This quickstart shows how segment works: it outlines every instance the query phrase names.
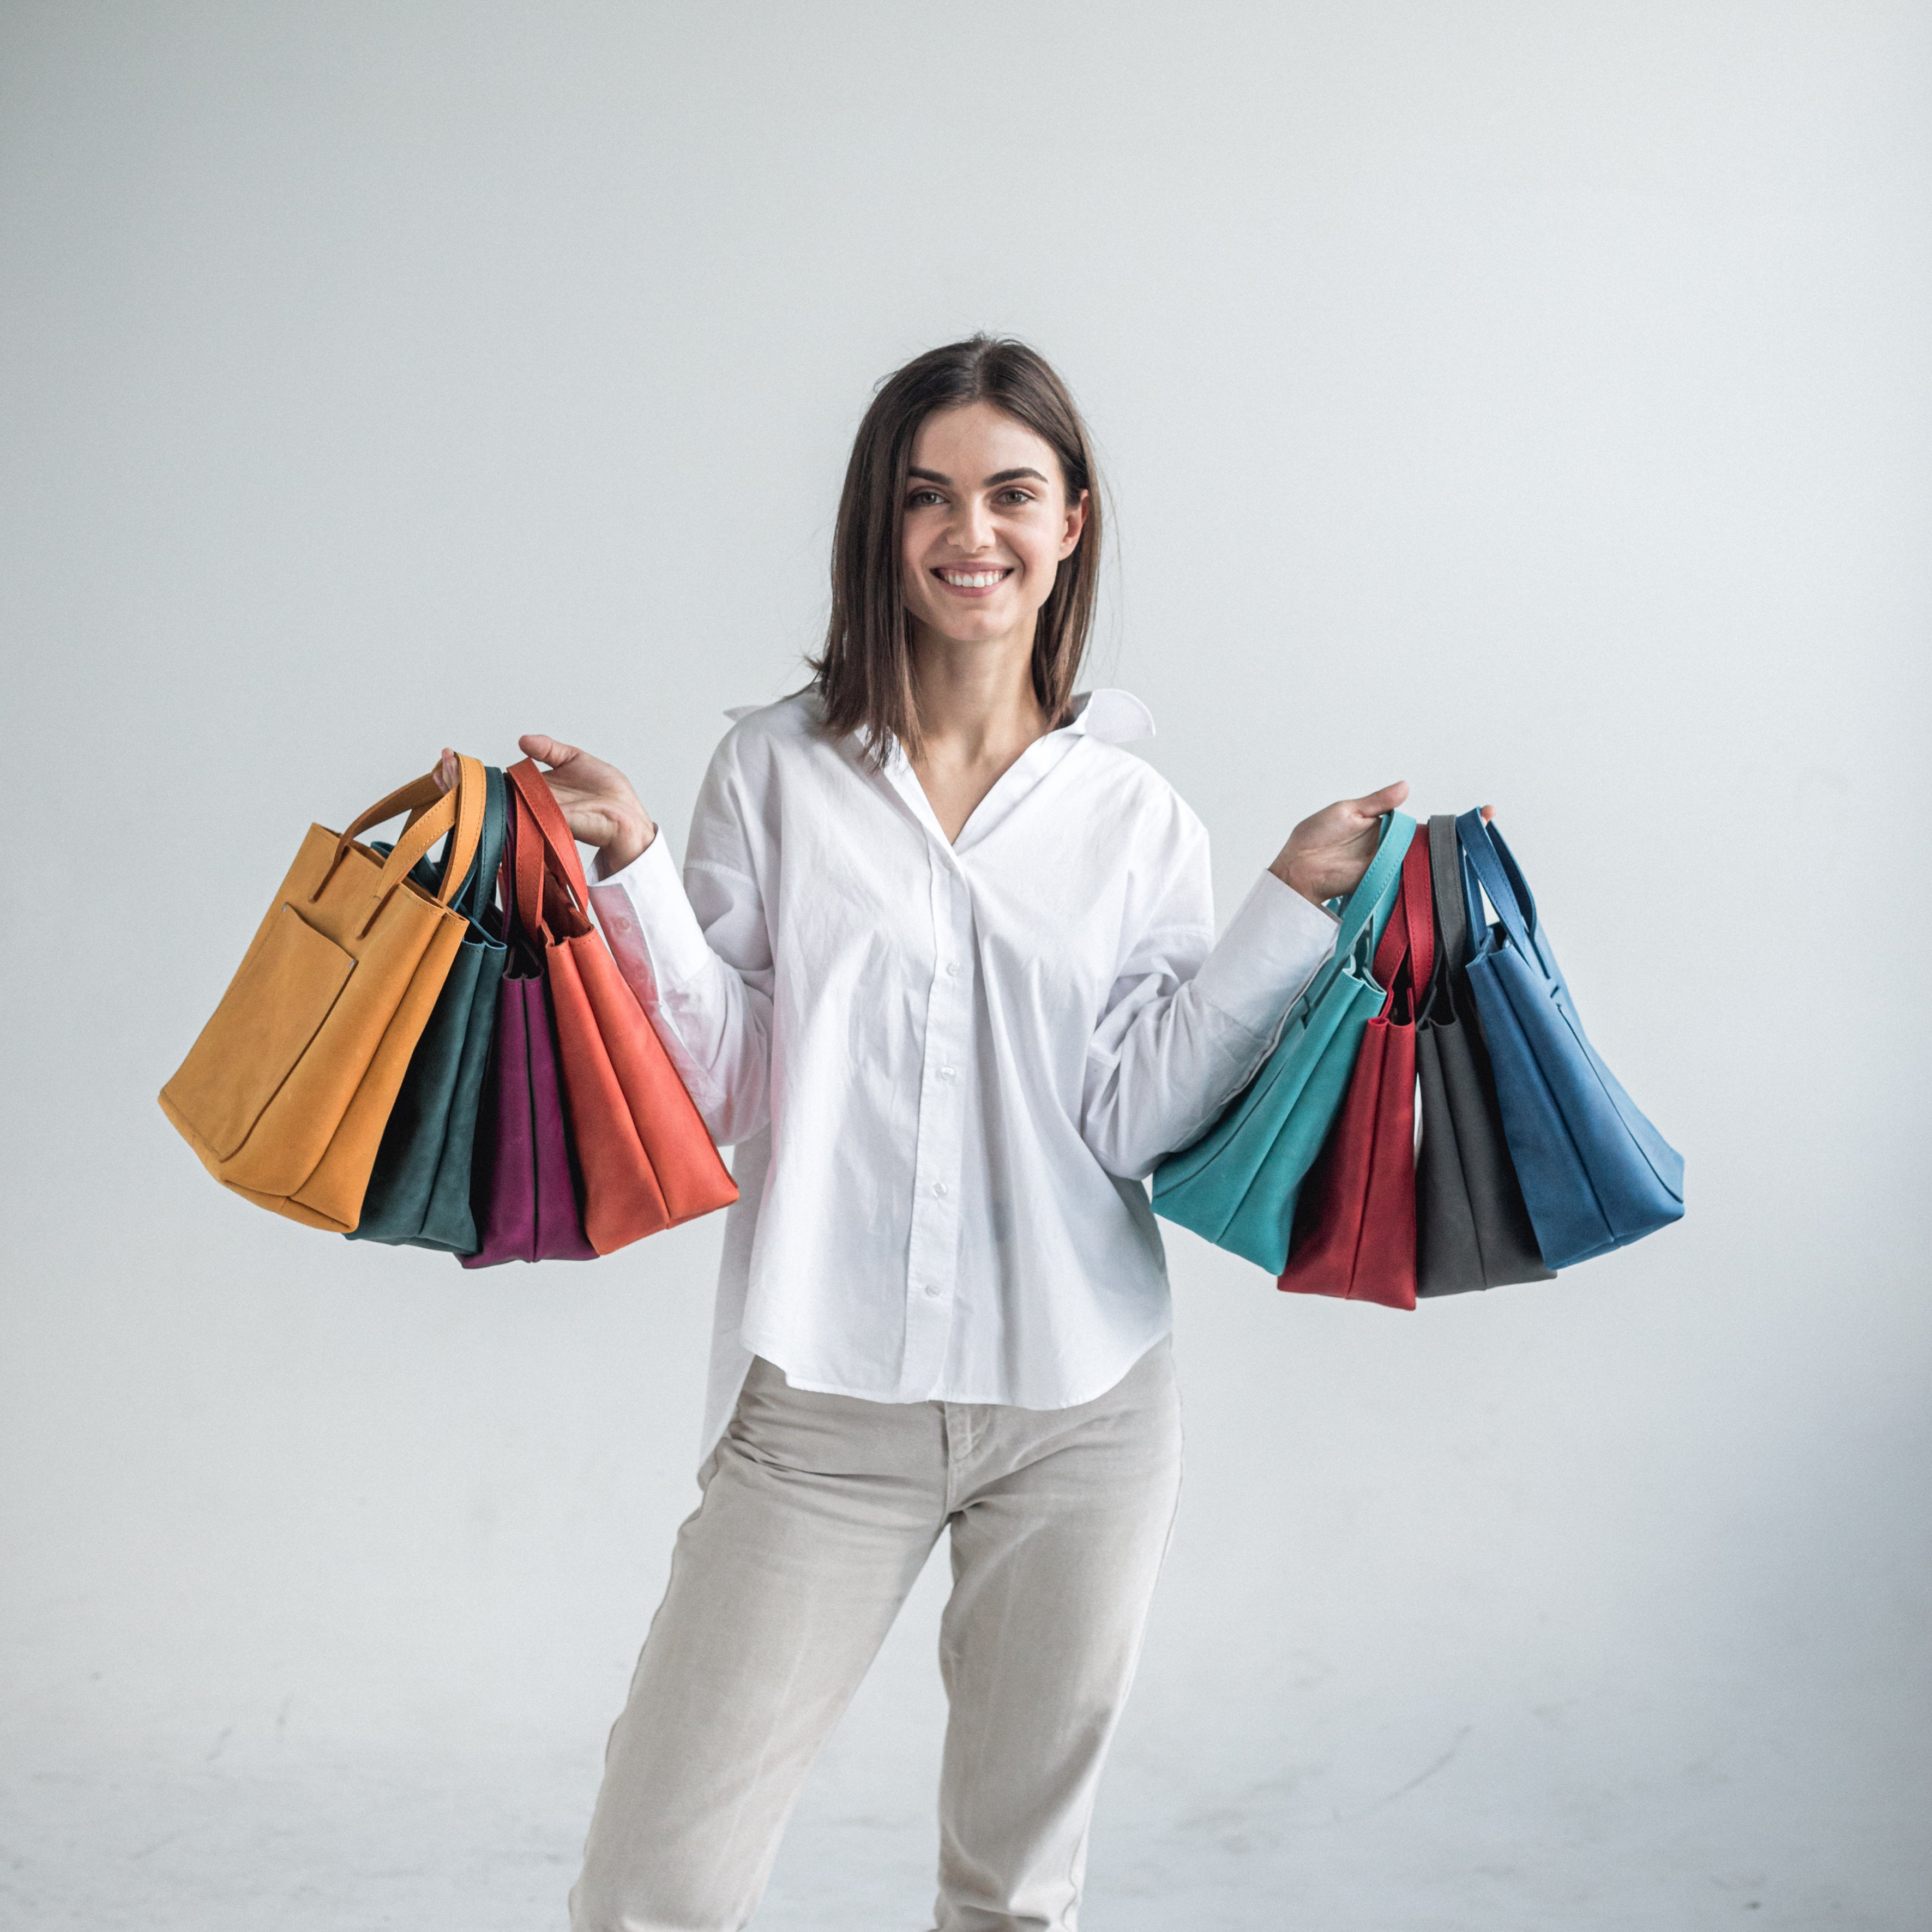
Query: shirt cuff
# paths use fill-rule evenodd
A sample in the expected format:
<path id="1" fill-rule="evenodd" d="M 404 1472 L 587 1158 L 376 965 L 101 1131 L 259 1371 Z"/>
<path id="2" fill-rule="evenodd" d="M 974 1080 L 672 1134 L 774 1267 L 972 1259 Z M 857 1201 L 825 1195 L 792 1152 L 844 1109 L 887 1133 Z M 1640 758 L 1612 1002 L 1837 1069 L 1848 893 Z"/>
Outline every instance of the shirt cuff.
<path id="1" fill-rule="evenodd" d="M 628 968 L 640 948 L 647 963 L 652 988 L 687 986 L 708 970 L 715 958 L 687 896 L 662 828 L 638 860 L 590 887 L 590 895 L 598 922 L 620 965 Z"/>
<path id="2" fill-rule="evenodd" d="M 1334 916 L 1265 871 L 1255 884 L 1203 964 L 1193 982 L 1200 995 L 1256 1035 L 1268 1035 L 1333 950 L 1339 925 Z"/>

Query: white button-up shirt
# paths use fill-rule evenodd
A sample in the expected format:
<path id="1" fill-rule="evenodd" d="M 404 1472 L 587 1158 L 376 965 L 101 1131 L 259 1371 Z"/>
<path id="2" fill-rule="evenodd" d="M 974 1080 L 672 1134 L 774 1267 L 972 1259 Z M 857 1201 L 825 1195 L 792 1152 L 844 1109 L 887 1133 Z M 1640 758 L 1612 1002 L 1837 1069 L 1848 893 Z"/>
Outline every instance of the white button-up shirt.
<path id="1" fill-rule="evenodd" d="M 1264 873 L 1216 945 L 1205 830 L 1162 777 L 1119 744 L 1153 734 L 1146 710 L 1124 692 L 1100 691 L 1021 754 L 949 843 L 901 748 L 875 772 L 860 738 L 830 739 L 809 694 L 740 714 L 715 754 L 695 808 L 682 884 L 662 838 L 591 893 L 599 923 L 716 1139 L 733 1146 L 740 1197 L 725 1224 L 704 1454 L 722 1432 L 754 1355 L 773 1361 L 795 1387 L 878 1400 L 1071 1406 L 1109 1389 L 1172 1323 L 1164 1250 L 1142 1178 L 1206 1127 L 1264 1058 L 1286 1011 L 1330 950 L 1335 926 L 1326 914 Z"/>

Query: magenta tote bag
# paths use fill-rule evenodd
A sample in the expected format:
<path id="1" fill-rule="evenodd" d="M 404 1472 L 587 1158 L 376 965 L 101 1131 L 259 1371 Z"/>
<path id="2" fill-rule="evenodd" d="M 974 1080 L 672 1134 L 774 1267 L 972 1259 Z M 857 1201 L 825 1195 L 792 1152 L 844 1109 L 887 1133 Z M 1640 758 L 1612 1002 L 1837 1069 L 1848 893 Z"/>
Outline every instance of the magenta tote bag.
<path id="1" fill-rule="evenodd" d="M 596 1252 L 585 1234 L 580 1208 L 580 1187 L 568 1132 L 560 1073 L 560 1058 L 540 954 L 526 944 L 515 903 L 514 828 L 502 867 L 505 933 L 512 954 L 498 990 L 496 1018 L 472 1163 L 472 1204 L 481 1245 L 476 1254 L 459 1257 L 464 1268 L 486 1267 L 512 1261 L 594 1258 Z"/>

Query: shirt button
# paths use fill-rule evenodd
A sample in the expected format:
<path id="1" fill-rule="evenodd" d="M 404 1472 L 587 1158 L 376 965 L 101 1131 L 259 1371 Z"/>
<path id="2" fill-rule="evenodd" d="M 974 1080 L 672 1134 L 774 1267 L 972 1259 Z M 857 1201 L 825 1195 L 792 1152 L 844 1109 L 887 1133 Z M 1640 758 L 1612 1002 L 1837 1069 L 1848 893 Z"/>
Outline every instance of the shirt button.
<path id="1" fill-rule="evenodd" d="M 957 977 L 961 969 L 956 962 L 949 962 L 946 965 L 946 970 L 949 976 Z"/>
<path id="2" fill-rule="evenodd" d="M 944 1080 L 952 1081 L 957 1078 L 957 1069 L 951 1066 L 944 1066 L 939 1070 L 940 1076 Z"/>
<path id="3" fill-rule="evenodd" d="M 936 1299 L 941 1298 L 943 1291 L 940 1285 L 935 1282 L 928 1282 L 924 1285 L 923 1292 L 928 1298 Z"/>
<path id="4" fill-rule="evenodd" d="M 949 1191 L 946 1184 L 942 1181 L 934 1184 L 933 1192 L 935 1196 L 940 1197 L 945 1197 Z"/>

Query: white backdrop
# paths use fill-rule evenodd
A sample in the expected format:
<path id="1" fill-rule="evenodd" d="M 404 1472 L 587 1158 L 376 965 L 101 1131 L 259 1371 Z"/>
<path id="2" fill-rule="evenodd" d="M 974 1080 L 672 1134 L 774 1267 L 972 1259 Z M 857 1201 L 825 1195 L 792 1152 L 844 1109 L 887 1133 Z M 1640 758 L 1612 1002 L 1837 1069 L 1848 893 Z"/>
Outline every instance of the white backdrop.
<path id="1" fill-rule="evenodd" d="M 337 825 L 452 742 L 502 763 L 537 728 L 618 759 L 676 842 L 724 708 L 789 688 L 823 620 L 829 528 L 848 440 L 874 381 L 910 353 L 979 327 L 1022 333 L 1059 363 L 1089 412 L 1118 504 L 1101 661 L 1160 720 L 1149 754 L 1208 821 L 1224 910 L 1307 809 L 1405 775 L 1423 812 L 1498 804 L 1601 1047 L 1689 1162 L 1687 1222 L 1562 1280 L 1396 1315 L 1282 1297 L 1244 1264 L 1171 1234 L 1190 1448 L 1183 1519 L 1096 1832 L 1088 1923 L 1111 1932 L 1304 1926 L 1355 1932 L 1925 1925 L 1932 1918 L 1928 1834 L 1928 1348 L 1922 834 L 1932 472 L 1932 14 L 1902 4 L 1006 7 L 48 4 L 0 10 L 4 699 L 15 764 L 5 839 L 0 1924 L 490 1931 L 559 1924 L 603 1744 L 692 1486 L 716 1221 L 586 1267 L 494 1271 L 323 1238 L 220 1194 L 154 1107 L 311 817 Z M 802 1807 L 760 1924 L 916 1928 L 930 1893 L 939 1565 L 928 1576 Z"/>

